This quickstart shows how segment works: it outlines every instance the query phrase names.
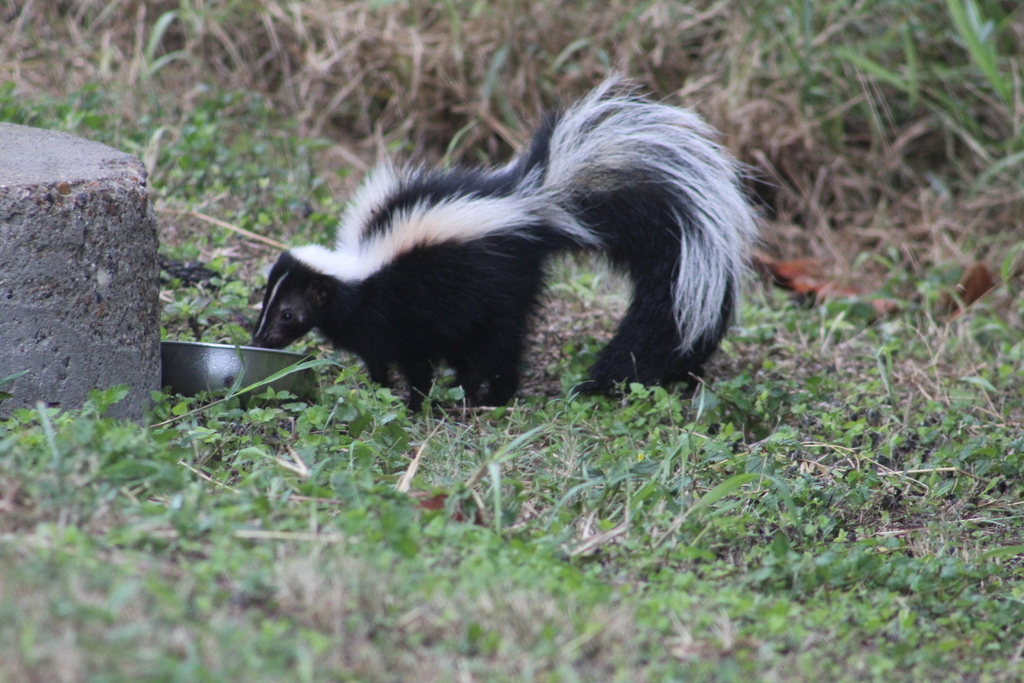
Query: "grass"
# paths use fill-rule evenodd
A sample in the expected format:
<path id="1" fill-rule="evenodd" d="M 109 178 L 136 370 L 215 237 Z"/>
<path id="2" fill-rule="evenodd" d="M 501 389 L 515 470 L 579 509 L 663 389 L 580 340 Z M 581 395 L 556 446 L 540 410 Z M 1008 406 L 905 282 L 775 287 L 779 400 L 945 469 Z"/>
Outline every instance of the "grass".
<path id="1" fill-rule="evenodd" d="M 752 279 L 738 323 L 698 393 L 634 386 L 619 397 L 583 397 L 572 392 L 623 308 L 624 285 L 598 263 L 556 263 L 547 308 L 535 331 L 522 397 L 505 409 L 463 411 L 457 389 L 438 385 L 426 416 L 409 415 L 397 395 L 368 384 L 355 360 L 307 342 L 325 360 L 317 402 L 267 394 L 249 406 L 157 394 L 147 426 L 102 418 L 119 389 L 100 390 L 82 411 L 20 411 L 0 431 L 0 680 L 783 680 L 1019 680 L 1024 652 L 1024 525 L 1024 299 L 1021 295 L 1021 104 L 1018 63 L 1024 24 L 1017 3 L 974 0 L 915 2 L 610 3 L 602 9 L 582 3 L 104 2 L 5 4 L 0 12 L 11 29 L 0 36 L 0 120 L 70 131 L 137 154 L 149 167 L 165 257 L 206 263 L 217 275 L 196 284 L 170 278 L 162 284 L 164 336 L 245 342 L 272 247 L 197 218 L 197 212 L 285 242 L 325 241 L 349 189 L 380 154 L 425 161 L 502 161 L 544 107 L 584 91 L 614 65 L 669 100 L 698 106 L 765 183 L 752 185 L 766 207 L 765 249 L 782 257 L 824 257 L 831 274 L 898 302 L 898 312 L 879 320 L 866 297 L 799 305 Z M 998 275 L 998 286 L 960 315 L 950 316 L 947 302 L 966 265 L 978 259 Z"/>

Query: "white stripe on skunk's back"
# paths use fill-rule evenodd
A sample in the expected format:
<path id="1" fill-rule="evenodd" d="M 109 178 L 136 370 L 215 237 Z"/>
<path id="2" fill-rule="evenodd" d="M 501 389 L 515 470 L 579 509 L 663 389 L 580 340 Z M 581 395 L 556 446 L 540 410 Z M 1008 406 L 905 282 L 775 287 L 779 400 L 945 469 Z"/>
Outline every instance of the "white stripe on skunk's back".
<path id="1" fill-rule="evenodd" d="M 400 182 L 388 168 L 373 173 L 356 195 L 340 226 L 334 251 L 314 244 L 291 249 L 293 256 L 318 272 L 345 281 L 359 281 L 367 278 L 391 263 L 401 255 L 419 247 L 450 243 L 463 243 L 501 232 L 512 232 L 537 222 L 536 199 L 520 195 L 501 197 L 483 197 L 475 195 L 454 196 L 435 203 L 420 202 L 407 209 L 394 211 L 384 229 L 367 234 L 366 227 L 383 210 L 392 194 L 400 188 Z"/>
<path id="2" fill-rule="evenodd" d="M 357 245 L 362 234 L 373 218 L 375 212 L 383 210 L 389 198 L 398 193 L 401 188 L 401 180 L 390 165 L 381 165 L 369 172 L 353 196 L 340 222 L 336 233 L 335 250 L 341 251 L 343 247 Z"/>

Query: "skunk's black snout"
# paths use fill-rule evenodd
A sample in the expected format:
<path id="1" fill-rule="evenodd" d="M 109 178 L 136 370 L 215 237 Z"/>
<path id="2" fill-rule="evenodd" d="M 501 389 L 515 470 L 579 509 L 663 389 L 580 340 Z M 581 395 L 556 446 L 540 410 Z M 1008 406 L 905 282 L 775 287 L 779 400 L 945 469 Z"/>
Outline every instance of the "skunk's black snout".
<path id="1" fill-rule="evenodd" d="M 260 334 L 254 334 L 250 345 L 258 348 L 281 349 L 287 346 L 301 337 L 309 331 L 312 327 L 299 328 L 295 327 L 291 328 L 285 325 L 272 325 L 266 327 Z"/>
<path id="2" fill-rule="evenodd" d="M 302 267 L 297 267 L 289 254 L 285 253 L 280 257 L 269 278 L 261 312 L 256 324 L 251 343 L 254 347 L 278 349 L 284 348 L 310 331 L 316 324 L 314 309 L 318 304 L 318 299 L 314 296 L 308 275 Z"/>
<path id="3" fill-rule="evenodd" d="M 310 331 L 313 325 L 305 302 L 301 301 L 296 302 L 286 300 L 270 302 L 271 306 L 262 312 L 252 339 L 252 346 L 260 348 L 268 348 L 277 349 L 284 348 Z"/>

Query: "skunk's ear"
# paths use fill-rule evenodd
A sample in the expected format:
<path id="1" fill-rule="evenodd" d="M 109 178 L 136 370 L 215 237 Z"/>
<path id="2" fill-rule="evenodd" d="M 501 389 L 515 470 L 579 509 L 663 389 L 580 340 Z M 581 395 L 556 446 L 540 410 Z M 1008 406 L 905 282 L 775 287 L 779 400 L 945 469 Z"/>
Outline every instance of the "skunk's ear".
<path id="1" fill-rule="evenodd" d="M 322 277 L 316 277 L 313 281 L 310 287 L 309 294 L 310 299 L 316 308 L 322 308 L 326 306 L 329 297 L 330 289 L 330 283 L 328 278 Z"/>

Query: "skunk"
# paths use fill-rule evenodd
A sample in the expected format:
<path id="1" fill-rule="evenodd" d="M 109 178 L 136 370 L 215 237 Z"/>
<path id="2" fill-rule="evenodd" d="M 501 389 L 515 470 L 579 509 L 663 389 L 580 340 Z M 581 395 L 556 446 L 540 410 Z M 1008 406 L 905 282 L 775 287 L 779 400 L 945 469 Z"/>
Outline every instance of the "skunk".
<path id="1" fill-rule="evenodd" d="M 586 390 L 607 391 L 626 381 L 652 384 L 694 380 L 723 337 L 736 306 L 748 251 L 757 234 L 757 220 L 741 189 L 739 165 L 713 140 L 714 132 L 695 112 L 640 99 L 632 88 L 612 78 L 562 114 L 546 117 L 524 152 L 500 169 L 411 170 L 400 174 L 386 166 L 370 173 L 341 220 L 333 249 L 305 245 L 283 253 L 271 271 L 252 345 L 280 349 L 315 328 L 337 346 L 363 358 L 371 380 L 386 386 L 389 367 L 395 364 L 410 384 L 410 407 L 417 411 L 430 388 L 434 366 L 443 361 L 452 367 L 469 403 L 506 404 L 517 390 L 525 336 L 543 288 L 546 261 L 554 254 L 568 250 L 600 252 L 633 280 L 633 299 L 615 335 L 593 364 Z"/>

